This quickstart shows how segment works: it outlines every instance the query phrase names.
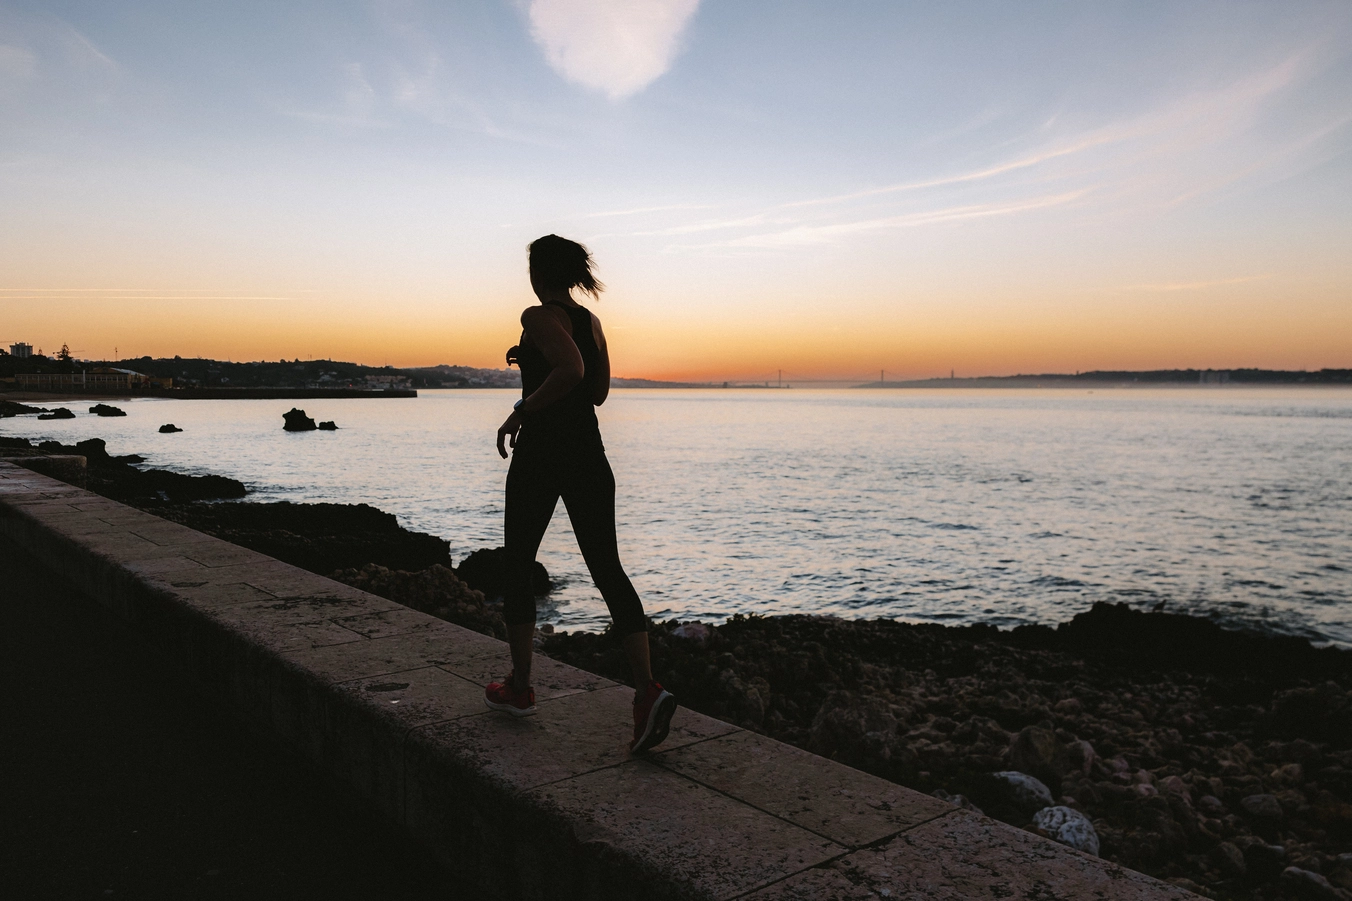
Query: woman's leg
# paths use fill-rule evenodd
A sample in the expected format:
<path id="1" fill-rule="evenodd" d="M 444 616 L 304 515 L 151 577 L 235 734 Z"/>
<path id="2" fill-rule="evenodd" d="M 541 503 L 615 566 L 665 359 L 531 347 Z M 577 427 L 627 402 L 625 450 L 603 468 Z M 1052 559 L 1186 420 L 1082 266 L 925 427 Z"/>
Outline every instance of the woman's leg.
<path id="1" fill-rule="evenodd" d="M 506 558 L 506 582 L 504 596 L 504 617 L 507 623 L 516 692 L 530 687 L 536 610 L 532 579 L 532 571 L 537 552 L 556 505 L 559 494 L 545 465 L 548 461 L 531 453 L 519 443 L 507 476 L 504 525 L 504 547 Z"/>
<path id="2" fill-rule="evenodd" d="M 646 620 L 641 601 L 621 563 L 618 552 L 615 518 L 615 480 L 607 459 L 599 446 L 580 454 L 572 462 L 563 486 L 562 495 L 582 554 L 594 581 L 610 611 L 616 632 L 622 637 L 637 691 L 642 691 L 652 679 Z"/>

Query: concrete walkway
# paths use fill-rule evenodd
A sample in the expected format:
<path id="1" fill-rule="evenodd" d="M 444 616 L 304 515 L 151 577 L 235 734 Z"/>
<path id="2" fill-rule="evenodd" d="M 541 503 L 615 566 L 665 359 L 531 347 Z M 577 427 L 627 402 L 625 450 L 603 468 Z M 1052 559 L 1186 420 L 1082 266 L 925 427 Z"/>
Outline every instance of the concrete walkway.
<path id="1" fill-rule="evenodd" d="M 481 686 L 508 666 L 505 644 L 12 465 L 0 464 L 0 531 L 127 621 L 159 651 L 166 665 L 195 681 L 208 696 L 271 730 L 420 840 L 464 883 L 502 898 L 895 898 L 1184 899 L 1195 895 L 708 717 L 681 710 L 661 751 L 639 760 L 626 755 L 632 690 L 543 658 L 534 672 L 540 713 L 523 721 L 484 711 Z"/>

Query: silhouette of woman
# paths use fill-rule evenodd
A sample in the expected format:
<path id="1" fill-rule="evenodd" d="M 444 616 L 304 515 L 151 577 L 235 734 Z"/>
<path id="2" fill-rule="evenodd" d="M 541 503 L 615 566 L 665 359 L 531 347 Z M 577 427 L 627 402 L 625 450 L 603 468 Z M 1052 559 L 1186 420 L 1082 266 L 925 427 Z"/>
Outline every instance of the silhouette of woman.
<path id="1" fill-rule="evenodd" d="M 595 299 L 604 286 L 593 277 L 591 255 L 581 244 L 550 234 L 529 245 L 529 280 L 540 303 L 522 312 L 520 344 L 508 351 L 507 362 L 520 365 L 523 395 L 497 433 L 497 450 L 507 459 L 505 440 L 513 450 L 506 482 L 505 541 L 507 572 L 505 611 L 513 669 L 504 680 L 486 686 L 485 701 L 489 707 L 523 717 L 537 712 L 530 677 L 536 614 L 531 572 L 538 548 L 560 497 L 565 503 L 583 558 L 610 612 L 632 670 L 635 688 L 632 753 L 642 753 L 666 738 L 677 700 L 652 677 L 646 619 L 642 604 L 619 560 L 615 521 L 615 481 L 603 447 L 595 409 L 608 399 L 610 368 L 606 339 L 599 320 L 571 296 L 575 286 Z"/>

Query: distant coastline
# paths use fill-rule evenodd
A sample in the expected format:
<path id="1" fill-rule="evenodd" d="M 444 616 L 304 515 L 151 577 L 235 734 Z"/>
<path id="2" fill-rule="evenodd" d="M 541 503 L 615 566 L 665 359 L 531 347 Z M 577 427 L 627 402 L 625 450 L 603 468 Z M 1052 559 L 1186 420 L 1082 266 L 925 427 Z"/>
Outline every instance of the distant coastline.
<path id="1" fill-rule="evenodd" d="M 72 359 L 69 355 L 15 357 L 0 351 L 0 392 L 11 399 L 67 396 L 296 399 L 347 397 L 415 397 L 419 389 L 521 388 L 520 373 L 510 368 L 491 369 L 445 364 L 427 367 L 378 367 L 332 360 L 222 361 L 205 358 L 133 358 L 110 362 Z M 611 387 L 621 389 L 775 389 L 831 387 L 845 389 L 1039 389 L 1122 388 L 1212 386 L 1352 386 L 1352 369 L 1280 370 L 1241 368 L 1228 370 L 1184 369 L 1133 371 L 1098 370 L 1085 372 L 890 380 L 881 371 L 879 380 L 788 378 L 735 379 L 703 382 L 612 377 Z"/>

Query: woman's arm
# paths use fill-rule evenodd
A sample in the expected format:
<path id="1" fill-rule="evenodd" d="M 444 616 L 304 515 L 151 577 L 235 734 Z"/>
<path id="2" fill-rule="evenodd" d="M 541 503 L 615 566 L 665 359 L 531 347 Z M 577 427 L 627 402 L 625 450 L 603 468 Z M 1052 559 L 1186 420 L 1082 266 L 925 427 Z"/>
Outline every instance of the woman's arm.
<path id="1" fill-rule="evenodd" d="M 600 351 L 597 371 L 594 375 L 591 386 L 592 401 L 595 406 L 601 406 L 607 399 L 611 380 L 611 370 L 607 344 L 599 318 L 592 314 L 593 336 Z"/>

